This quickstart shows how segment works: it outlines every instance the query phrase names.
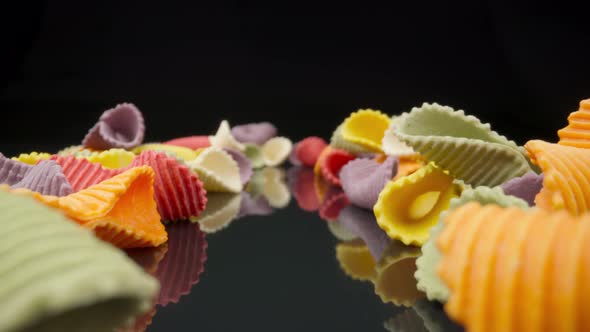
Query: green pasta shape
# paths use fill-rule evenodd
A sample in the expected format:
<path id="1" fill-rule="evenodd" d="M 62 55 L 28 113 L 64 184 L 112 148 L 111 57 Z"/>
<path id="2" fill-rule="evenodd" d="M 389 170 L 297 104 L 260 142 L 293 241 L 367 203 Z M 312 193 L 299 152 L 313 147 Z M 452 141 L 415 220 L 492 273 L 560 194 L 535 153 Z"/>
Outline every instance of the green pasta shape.
<path id="1" fill-rule="evenodd" d="M 32 198 L 0 191 L 0 331 L 104 331 L 125 323 L 138 314 L 148 309 L 159 288 L 159 283 L 128 258 L 125 253 L 98 239 L 89 231 L 80 227 L 57 211 L 36 202 Z"/>
<path id="2" fill-rule="evenodd" d="M 436 272 L 437 266 L 442 257 L 436 245 L 436 239 L 442 231 L 444 227 L 443 221 L 447 213 L 453 209 L 472 201 L 476 201 L 482 204 L 495 204 L 504 207 L 515 206 L 524 209 L 529 209 L 528 203 L 523 200 L 516 197 L 504 194 L 500 187 L 492 188 L 482 186 L 475 188 L 471 188 L 464 191 L 460 197 L 452 199 L 448 210 L 441 214 L 437 223 L 431 230 L 430 236 L 426 243 L 422 246 L 422 255 L 416 260 L 417 269 L 414 277 L 418 280 L 417 287 L 421 291 L 425 292 L 429 300 L 436 300 L 445 303 L 449 295 L 449 291 L 445 284 L 441 281 Z"/>
<path id="3" fill-rule="evenodd" d="M 473 186 L 495 186 L 515 177 L 520 176 L 531 170 L 531 166 L 523 149 L 505 137 L 494 132 L 488 124 L 482 124 L 476 117 L 465 115 L 462 110 L 456 111 L 449 107 L 435 104 L 424 103 L 421 108 L 413 108 L 411 112 L 402 114 L 394 123 L 394 130 L 398 138 L 410 146 L 428 160 L 435 162 L 438 166 L 449 171 L 451 175 Z"/>

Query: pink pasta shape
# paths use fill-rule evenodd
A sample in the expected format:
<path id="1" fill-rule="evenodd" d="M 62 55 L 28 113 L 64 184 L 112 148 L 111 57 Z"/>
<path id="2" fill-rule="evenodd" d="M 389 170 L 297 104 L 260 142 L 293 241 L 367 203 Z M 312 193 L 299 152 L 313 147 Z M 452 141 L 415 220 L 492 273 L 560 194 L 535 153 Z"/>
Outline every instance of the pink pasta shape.
<path id="1" fill-rule="evenodd" d="M 211 144 L 208 136 L 189 136 L 187 137 L 183 137 L 177 138 L 164 142 L 163 144 L 171 145 L 189 148 L 194 150 L 211 146 Z"/>

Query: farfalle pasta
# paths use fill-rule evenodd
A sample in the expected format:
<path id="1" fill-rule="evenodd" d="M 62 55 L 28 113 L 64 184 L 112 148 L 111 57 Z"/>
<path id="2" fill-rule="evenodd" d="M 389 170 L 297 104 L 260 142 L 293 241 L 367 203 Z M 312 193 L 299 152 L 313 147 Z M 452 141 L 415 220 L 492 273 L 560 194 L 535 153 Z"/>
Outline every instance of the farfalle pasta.
<path id="1" fill-rule="evenodd" d="M 543 188 L 537 197 L 536 202 L 540 195 L 545 197 L 546 204 L 537 204 L 540 208 L 556 209 L 565 209 L 571 213 L 577 215 L 583 214 L 589 210 L 590 206 L 590 169 L 586 166 L 590 164 L 590 150 L 562 145 L 554 144 L 538 140 L 533 140 L 526 143 L 525 147 L 534 163 L 538 165 L 543 171 L 544 176 L 543 181 Z"/>
<path id="2" fill-rule="evenodd" d="M 434 162 L 441 168 L 449 171 L 452 176 L 474 186 L 484 185 L 489 186 L 499 185 L 512 178 L 523 175 L 532 170 L 523 150 L 513 142 L 491 130 L 490 124 L 482 124 L 476 117 L 465 115 L 463 111 L 456 111 L 449 107 L 436 104 L 429 104 L 425 103 L 419 108 L 414 108 L 407 115 L 399 117 L 394 123 L 395 133 L 398 138 L 410 146 L 428 160 Z"/>
<path id="3" fill-rule="evenodd" d="M 524 210 L 516 207 L 504 208 L 494 205 L 481 206 L 477 203 L 469 203 L 449 213 L 445 219 L 445 228 L 436 241 L 443 257 L 437 272 L 452 291 L 445 308 L 450 317 L 464 325 L 470 331 L 585 331 L 590 329 L 590 320 L 587 315 L 585 303 L 590 293 L 589 285 L 586 281 L 590 276 L 590 217 L 586 215 L 575 217 L 565 211 L 550 212 L 539 209 Z"/>
<path id="4" fill-rule="evenodd" d="M 428 239 L 430 228 L 435 225 L 441 212 L 448 208 L 451 198 L 456 197 L 460 189 L 453 182 L 453 177 L 431 163 L 418 171 L 410 175 L 388 183 L 380 194 L 378 200 L 373 209 L 379 225 L 392 239 L 397 239 L 406 244 L 422 245 Z"/>

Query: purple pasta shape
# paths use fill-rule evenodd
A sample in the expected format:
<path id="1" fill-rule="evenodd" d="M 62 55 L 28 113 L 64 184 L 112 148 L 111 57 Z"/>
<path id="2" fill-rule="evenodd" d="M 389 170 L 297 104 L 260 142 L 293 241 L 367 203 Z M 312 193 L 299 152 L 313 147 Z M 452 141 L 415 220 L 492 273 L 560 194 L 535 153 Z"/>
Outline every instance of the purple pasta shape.
<path id="1" fill-rule="evenodd" d="M 244 191 L 241 194 L 241 199 L 240 210 L 237 218 L 241 218 L 250 215 L 258 215 L 262 216 L 269 215 L 273 213 L 273 209 L 263 195 L 259 195 L 258 197 L 254 198 L 248 192 Z"/>
<path id="2" fill-rule="evenodd" d="M 508 181 L 501 185 L 501 187 L 505 194 L 514 196 L 522 199 L 526 201 L 530 206 L 534 206 L 535 204 L 534 200 L 536 195 L 540 192 L 543 185 L 543 174 L 537 174 L 533 172 L 529 172 L 522 176 L 514 178 Z"/>
<path id="3" fill-rule="evenodd" d="M 82 143 L 85 148 L 90 148 L 98 150 L 105 150 L 113 148 L 117 148 L 130 149 L 139 145 L 143 142 L 145 131 L 145 126 L 142 114 L 133 104 L 127 103 L 117 104 L 115 108 L 105 111 L 101 116 L 98 121 L 89 131 Z"/>
<path id="4" fill-rule="evenodd" d="M 372 209 L 376 202 L 380 193 L 385 186 L 397 173 L 399 160 L 395 157 L 390 156 L 381 164 L 373 160 L 361 158 L 350 161 L 340 170 L 340 178 L 343 190 L 354 205 L 367 209 Z"/>
<path id="5" fill-rule="evenodd" d="M 245 143 L 251 143 L 259 145 L 263 145 L 267 141 L 277 135 L 277 129 L 272 123 L 268 122 L 262 122 L 258 123 L 252 123 L 241 125 L 235 126 L 231 129 L 233 137 L 240 142 Z"/>
<path id="6" fill-rule="evenodd" d="M 242 152 L 232 149 L 223 149 L 237 162 L 239 169 L 240 177 L 242 185 L 248 183 L 253 174 L 253 170 L 252 165 L 250 161 Z"/>
<path id="7" fill-rule="evenodd" d="M 6 157 L 0 152 L 0 184 L 6 184 L 11 186 L 21 181 L 24 177 L 34 166 L 28 164 L 17 161 Z"/>
<path id="8" fill-rule="evenodd" d="M 338 220 L 342 226 L 363 240 L 369 249 L 375 261 L 379 261 L 384 251 L 392 240 L 389 237 L 378 225 L 375 217 L 373 213 L 369 211 L 361 209 L 352 205 L 349 205 L 343 209 L 340 213 Z"/>
<path id="9" fill-rule="evenodd" d="M 67 180 L 60 165 L 56 161 L 50 160 L 44 160 L 31 168 L 20 181 L 12 186 L 12 188 L 25 188 L 43 195 L 60 196 L 65 196 L 73 193 L 73 188 Z"/>

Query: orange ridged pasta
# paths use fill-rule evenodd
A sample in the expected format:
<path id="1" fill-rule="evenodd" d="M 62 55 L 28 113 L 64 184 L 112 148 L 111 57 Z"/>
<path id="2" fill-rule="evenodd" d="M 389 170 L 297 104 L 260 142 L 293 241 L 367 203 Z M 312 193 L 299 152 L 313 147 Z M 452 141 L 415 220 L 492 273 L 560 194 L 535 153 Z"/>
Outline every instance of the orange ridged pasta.
<path id="1" fill-rule="evenodd" d="M 443 258 L 438 268 L 438 274 L 451 290 L 451 295 L 445 309 L 451 318 L 463 324 L 468 331 L 561 331 L 590 331 L 590 316 L 586 313 L 590 297 L 590 214 L 579 217 L 573 216 L 564 211 L 551 212 L 539 209 L 523 210 L 515 207 L 503 208 L 496 205 L 483 205 L 473 202 L 451 211 L 445 219 L 446 227 L 437 240 Z"/>
<path id="2" fill-rule="evenodd" d="M 580 101 L 579 110 L 571 113 L 568 117 L 568 126 L 558 131 L 559 140 L 558 144 L 563 145 L 581 148 L 590 148 L 590 99 Z"/>
<path id="3" fill-rule="evenodd" d="M 161 221 L 154 198 L 154 170 L 148 166 L 141 166 L 132 168 L 118 175 L 83 190 L 63 197 L 47 196 L 21 189 L 13 191 L 29 193 L 39 201 L 47 205 L 62 210 L 66 215 L 86 228 L 92 229 L 99 238 L 121 248 L 127 248 L 157 246 L 167 241 L 167 233 Z"/>
<path id="4" fill-rule="evenodd" d="M 590 209 L 590 166 L 590 150 L 549 143 L 538 140 L 531 140 L 524 145 L 533 163 L 537 164 L 542 169 L 544 174 L 543 187 L 541 194 L 543 196 L 537 196 L 536 201 L 542 201 L 541 207 L 546 209 L 549 205 L 551 210 L 565 209 L 575 215 L 580 215 Z"/>

